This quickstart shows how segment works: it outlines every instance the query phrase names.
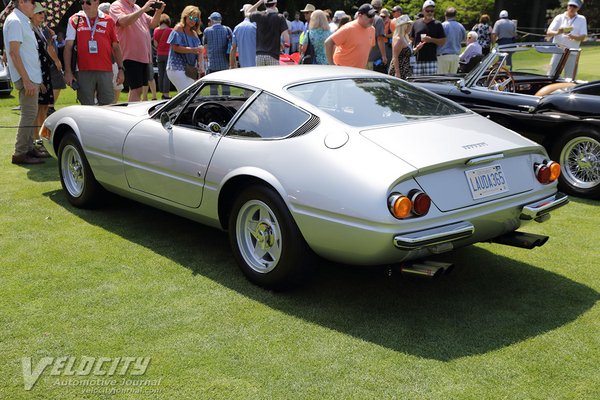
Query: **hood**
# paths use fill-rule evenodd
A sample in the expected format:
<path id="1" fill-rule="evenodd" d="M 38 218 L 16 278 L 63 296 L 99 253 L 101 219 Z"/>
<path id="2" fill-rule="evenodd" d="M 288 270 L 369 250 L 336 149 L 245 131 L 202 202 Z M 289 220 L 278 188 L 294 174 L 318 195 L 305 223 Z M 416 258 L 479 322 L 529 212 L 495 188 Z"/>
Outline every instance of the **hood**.
<path id="1" fill-rule="evenodd" d="M 150 101 L 127 103 L 122 103 L 106 106 L 105 106 L 113 111 L 139 117 L 148 116 L 150 111 L 154 109 L 157 105 L 161 104 L 166 103 L 166 99 L 161 101 Z"/>
<path id="2" fill-rule="evenodd" d="M 436 168 L 441 165 L 453 163 L 460 160 L 462 162 L 473 158 L 502 152 L 506 154 L 515 151 L 521 151 L 525 149 L 540 149 L 539 145 L 495 123 L 475 114 L 469 114 L 464 116 L 436 119 L 362 131 L 361 135 L 418 169 L 422 171 L 431 168 Z"/>

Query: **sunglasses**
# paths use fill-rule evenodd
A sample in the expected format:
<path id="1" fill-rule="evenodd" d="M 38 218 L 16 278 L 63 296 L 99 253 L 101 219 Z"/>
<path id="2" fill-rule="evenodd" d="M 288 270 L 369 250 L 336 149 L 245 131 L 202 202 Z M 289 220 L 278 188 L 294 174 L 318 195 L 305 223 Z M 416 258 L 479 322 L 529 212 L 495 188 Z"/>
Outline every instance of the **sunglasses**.
<path id="1" fill-rule="evenodd" d="M 424 11 L 427 13 L 434 13 L 435 9 L 425 9 Z"/>
<path id="2" fill-rule="evenodd" d="M 90 5 L 92 4 L 92 0 L 80 0 L 80 4 L 83 5 L 85 4 Z"/>
<path id="3" fill-rule="evenodd" d="M 189 18 L 191 21 L 198 22 L 199 20 L 199 18 L 194 16 L 189 16 Z"/>

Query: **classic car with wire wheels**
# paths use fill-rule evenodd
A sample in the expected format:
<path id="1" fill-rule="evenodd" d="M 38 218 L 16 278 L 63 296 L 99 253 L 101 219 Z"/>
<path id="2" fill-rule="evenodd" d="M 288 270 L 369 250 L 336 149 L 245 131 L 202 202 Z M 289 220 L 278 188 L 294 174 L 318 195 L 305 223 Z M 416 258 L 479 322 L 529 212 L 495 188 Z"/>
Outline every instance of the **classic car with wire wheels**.
<path id="1" fill-rule="evenodd" d="M 258 285 L 278 289 L 297 284 L 310 274 L 314 255 L 341 263 L 367 265 L 406 263 L 489 239 L 526 248 L 542 245 L 548 237 L 517 231 L 523 224 L 546 221 L 554 209 L 568 203 L 568 197 L 556 190 L 560 166 L 549 158 L 543 147 L 450 101 L 395 78 L 360 69 L 325 66 L 249 67 L 209 74 L 166 102 L 143 102 L 100 107 L 72 106 L 57 111 L 46 120 L 40 134 L 47 150 L 58 159 L 60 178 L 68 202 L 80 208 L 97 205 L 104 189 L 229 232 L 234 257 L 245 275 Z"/>
<path id="2" fill-rule="evenodd" d="M 471 109 L 488 118 L 520 133 L 544 146 L 552 158 L 561 164 L 562 172 L 559 182 L 559 188 L 569 194 L 596 199 L 600 198 L 600 82 L 583 82 L 575 80 L 577 68 L 567 68 L 570 62 L 577 65 L 581 49 L 569 49 L 548 43 L 522 43 L 501 46 L 493 50 L 482 62 L 466 75 L 414 77 L 411 81 Z M 570 71 L 565 78 L 565 71 Z"/>

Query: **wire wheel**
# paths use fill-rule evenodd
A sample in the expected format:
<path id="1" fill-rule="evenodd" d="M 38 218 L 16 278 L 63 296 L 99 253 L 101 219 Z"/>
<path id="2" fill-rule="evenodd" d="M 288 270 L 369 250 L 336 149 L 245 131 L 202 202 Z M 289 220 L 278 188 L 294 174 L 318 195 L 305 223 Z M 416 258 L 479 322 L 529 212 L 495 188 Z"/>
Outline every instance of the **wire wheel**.
<path id="1" fill-rule="evenodd" d="M 592 137 L 579 136 L 574 138 L 565 144 L 560 155 L 559 161 L 563 169 L 562 172 L 564 177 L 572 186 L 582 189 L 590 189 L 600 185 L 600 143 Z"/>

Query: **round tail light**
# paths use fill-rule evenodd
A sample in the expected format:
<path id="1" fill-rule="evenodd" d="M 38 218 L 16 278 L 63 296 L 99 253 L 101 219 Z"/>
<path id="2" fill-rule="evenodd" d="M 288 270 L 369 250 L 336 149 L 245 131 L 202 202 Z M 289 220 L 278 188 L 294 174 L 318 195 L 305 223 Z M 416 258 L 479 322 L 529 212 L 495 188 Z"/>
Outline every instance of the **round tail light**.
<path id="1" fill-rule="evenodd" d="M 431 200 L 428 195 L 421 191 L 416 191 L 411 197 L 413 207 L 412 209 L 413 213 L 419 216 L 427 214 L 430 208 L 431 204 Z"/>
<path id="2" fill-rule="evenodd" d="M 550 182 L 551 169 L 546 165 L 544 164 L 536 164 L 535 169 L 535 174 L 538 181 L 543 184 L 546 184 Z"/>
<path id="3" fill-rule="evenodd" d="M 395 218 L 403 219 L 409 216 L 412 208 L 412 204 L 411 200 L 407 197 L 398 193 L 393 193 L 389 198 L 388 203 L 390 211 Z"/>
<path id="4" fill-rule="evenodd" d="M 550 182 L 552 182 L 558 179 L 561 173 L 561 171 L 560 164 L 556 163 L 557 162 L 550 161 L 548 165 L 548 166 L 550 170 L 550 179 L 549 177 Z"/>

